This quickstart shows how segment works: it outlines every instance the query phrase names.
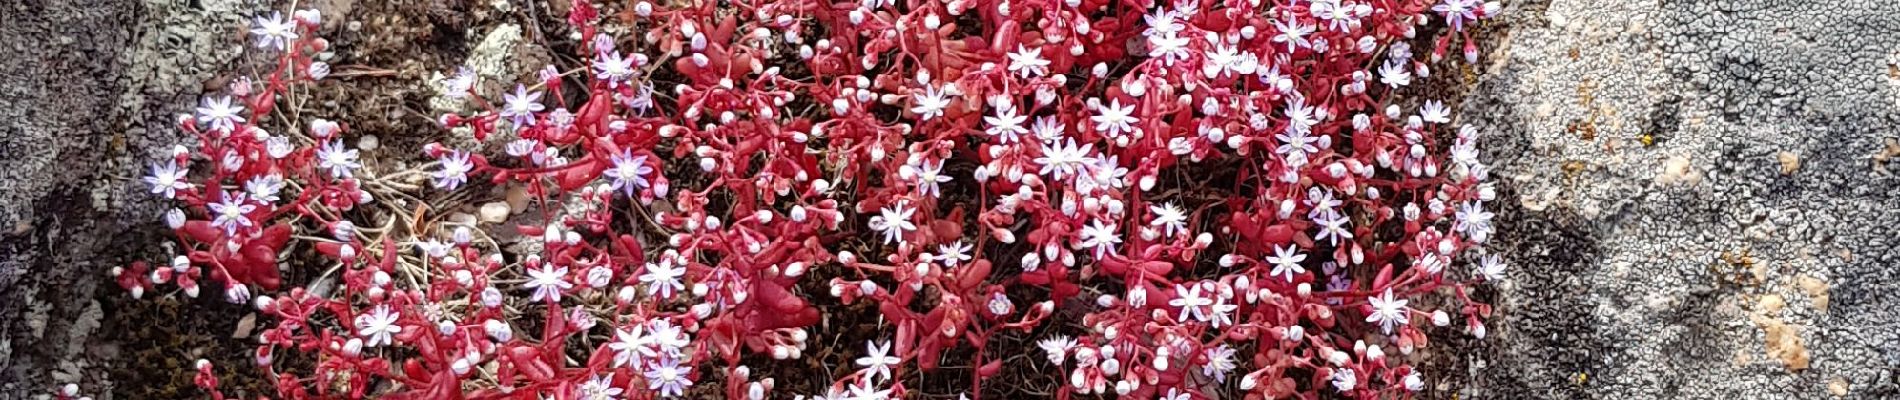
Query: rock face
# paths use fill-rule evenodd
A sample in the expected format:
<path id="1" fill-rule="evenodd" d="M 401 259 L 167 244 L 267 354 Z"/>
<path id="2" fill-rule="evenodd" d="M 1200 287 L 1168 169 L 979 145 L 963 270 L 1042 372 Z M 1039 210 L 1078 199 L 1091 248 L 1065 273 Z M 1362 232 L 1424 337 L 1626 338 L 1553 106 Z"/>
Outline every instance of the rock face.
<path id="1" fill-rule="evenodd" d="M 111 385 L 103 370 L 113 358 L 113 338 L 98 331 L 108 315 L 101 300 L 124 295 L 103 274 L 132 254 L 158 254 L 160 205 L 145 194 L 138 179 L 146 161 L 167 154 L 172 146 L 186 143 L 173 125 L 175 115 L 189 111 L 205 82 L 226 67 L 240 45 L 228 39 L 243 26 L 234 1 L 193 1 L 175 0 L 68 2 L 64 1 L 0 0 L 0 47 L 8 55 L 0 64 L 0 130 L 0 398 L 21 398 L 47 393 L 62 383 L 80 383 L 90 393 Z"/>
<path id="2" fill-rule="evenodd" d="M 1539 0 L 1506 2 L 1507 25 L 1485 57 L 1489 65 L 1461 107 L 1460 118 L 1487 131 L 1485 144 L 1508 194 L 1499 217 L 1514 282 L 1500 291 L 1502 320 L 1492 325 L 1493 338 L 1461 351 L 1471 374 L 1466 398 L 1888 398 L 1900 395 L 1893 371 L 1900 366 L 1900 318 L 1890 310 L 1900 305 L 1900 178 L 1886 160 L 1900 154 L 1900 3 L 1877 1 L 1832 2 Z"/>

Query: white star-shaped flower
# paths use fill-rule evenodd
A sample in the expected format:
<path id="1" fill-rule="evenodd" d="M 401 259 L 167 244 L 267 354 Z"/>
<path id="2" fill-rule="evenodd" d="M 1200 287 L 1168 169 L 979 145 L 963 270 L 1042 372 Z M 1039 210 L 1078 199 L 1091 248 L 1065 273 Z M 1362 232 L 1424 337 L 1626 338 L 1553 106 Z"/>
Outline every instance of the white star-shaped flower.
<path id="1" fill-rule="evenodd" d="M 608 346 L 614 353 L 614 367 L 620 367 L 630 365 L 640 366 L 645 364 L 645 360 L 658 356 L 658 352 L 650 345 L 651 341 L 644 334 L 644 326 L 640 324 L 627 324 L 632 326 L 615 330 L 615 340 Z"/>
<path id="2" fill-rule="evenodd" d="M 296 24 L 295 20 L 287 19 L 278 11 L 273 11 L 269 19 L 260 16 L 254 19 L 254 26 L 250 32 L 257 37 L 257 47 L 261 49 L 275 49 L 279 51 L 285 50 L 289 42 L 293 41 L 299 37 L 295 30 Z"/>
<path id="3" fill-rule="evenodd" d="M 1183 210 L 1173 203 L 1169 202 L 1159 205 L 1150 205 L 1148 210 L 1155 215 L 1149 224 L 1160 229 L 1164 236 L 1171 237 L 1186 231 L 1186 224 L 1187 218 Z"/>
<path id="4" fill-rule="evenodd" d="M 1270 274 L 1270 276 L 1284 276 L 1290 284 L 1294 279 L 1295 275 L 1307 272 L 1300 263 L 1306 259 L 1306 255 L 1299 253 L 1297 248 L 1290 246 L 1275 245 L 1275 255 L 1265 258 L 1269 263 L 1275 265 Z"/>
<path id="5" fill-rule="evenodd" d="M 456 72 L 449 77 L 442 79 L 442 94 L 447 97 L 454 99 L 463 99 L 472 91 L 477 81 L 477 74 L 470 68 L 464 66 L 458 68 Z"/>
<path id="6" fill-rule="evenodd" d="M 1308 8 L 1312 15 L 1328 25 L 1331 30 L 1342 32 L 1351 32 L 1352 25 L 1357 21 L 1355 6 L 1348 4 L 1342 4 L 1340 0 L 1314 0 Z"/>
<path id="7" fill-rule="evenodd" d="M 1504 263 L 1499 255 L 1492 254 L 1483 256 L 1480 260 L 1476 270 L 1479 275 L 1484 277 L 1486 281 L 1499 281 L 1505 278 L 1506 263 Z"/>
<path id="8" fill-rule="evenodd" d="M 246 119 L 240 115 L 243 109 L 241 105 L 234 105 L 230 96 L 226 96 L 215 100 L 208 98 L 203 99 L 202 106 L 196 108 L 198 122 L 207 126 L 211 130 L 226 134 L 232 133 L 236 124 L 244 123 Z"/>
<path id="9" fill-rule="evenodd" d="M 385 344 L 393 343 L 391 336 L 402 331 L 403 327 L 395 324 L 399 320 L 400 313 L 393 311 L 388 304 L 375 306 L 370 313 L 358 315 L 355 320 L 355 326 L 359 335 L 366 339 L 364 347 L 375 347 Z"/>
<path id="10" fill-rule="evenodd" d="M 1492 227 L 1491 221 L 1495 215 L 1483 209 L 1482 201 L 1473 201 L 1463 202 L 1456 211 L 1454 229 L 1465 234 L 1475 242 L 1484 242 L 1488 236 Z"/>
<path id="11" fill-rule="evenodd" d="M 914 97 L 914 104 L 910 111 L 919 115 L 920 120 L 927 121 L 935 117 L 942 115 L 944 110 L 949 106 L 951 100 L 944 91 L 940 91 L 937 87 L 925 86 L 925 92 L 920 96 Z"/>
<path id="12" fill-rule="evenodd" d="M 1218 346 L 1207 348 L 1204 352 L 1207 362 L 1202 365 L 1203 374 L 1215 378 L 1216 382 L 1224 382 L 1227 373 L 1235 369 L 1237 365 L 1234 359 L 1236 351 L 1227 344 L 1222 344 Z"/>
<path id="13" fill-rule="evenodd" d="M 1290 123 L 1289 130 L 1296 130 L 1305 133 L 1309 132 L 1313 126 L 1320 122 L 1316 114 L 1318 110 L 1315 106 L 1307 104 L 1302 96 L 1290 96 L 1284 111 Z"/>
<path id="14" fill-rule="evenodd" d="M 1062 335 L 1058 335 L 1049 338 L 1043 339 L 1038 342 L 1038 347 L 1045 352 L 1046 359 L 1055 365 L 1060 366 L 1064 364 L 1069 350 L 1073 349 L 1076 345 L 1075 340 L 1067 336 Z"/>
<path id="15" fill-rule="evenodd" d="M 650 342 L 659 348 L 660 352 L 668 357 L 677 357 L 682 354 L 682 350 L 691 345 L 691 338 L 687 336 L 680 326 L 675 325 L 668 319 L 655 319 L 650 322 L 648 329 Z"/>
<path id="16" fill-rule="evenodd" d="M 868 379 L 860 379 L 856 382 L 849 384 L 850 395 L 848 398 L 852 400 L 887 400 L 894 389 L 886 389 L 878 390 L 879 386 L 874 384 Z"/>
<path id="17" fill-rule="evenodd" d="M 1060 120 L 1053 116 L 1043 116 L 1038 118 L 1032 127 L 1032 131 L 1037 138 L 1046 143 L 1050 143 L 1060 139 L 1065 136 L 1066 127 Z"/>
<path id="18" fill-rule="evenodd" d="M 1338 246 L 1340 240 L 1349 240 L 1353 238 L 1353 234 L 1344 226 L 1348 222 L 1348 218 L 1335 212 L 1328 212 L 1322 214 L 1314 221 L 1320 224 L 1320 232 L 1314 237 L 1318 240 L 1327 240 L 1332 246 Z"/>
<path id="19" fill-rule="evenodd" d="M 901 358 L 891 354 L 891 343 L 887 341 L 881 346 L 874 342 L 867 341 L 867 355 L 855 360 L 856 364 L 866 369 L 866 376 L 869 380 L 880 376 L 889 380 L 892 376 L 892 367 L 901 362 Z"/>
<path id="20" fill-rule="evenodd" d="M 1405 67 L 1402 62 L 1386 62 L 1379 67 L 1380 81 L 1391 88 L 1396 88 L 1405 86 L 1411 84 L 1411 73 Z"/>
<path id="21" fill-rule="evenodd" d="M 352 178 L 354 169 L 361 168 L 361 164 L 358 162 L 359 150 L 355 149 L 345 149 L 340 140 L 332 140 L 318 150 L 317 156 L 321 168 L 328 169 L 332 177 L 338 179 Z"/>
<path id="22" fill-rule="evenodd" d="M 472 171 L 474 167 L 469 153 L 462 151 L 453 151 L 441 159 L 442 170 L 432 174 L 435 179 L 434 184 L 437 188 L 448 190 L 454 190 L 467 183 L 467 174 Z"/>
<path id="23" fill-rule="evenodd" d="M 1039 174 L 1048 175 L 1053 179 L 1059 181 L 1065 181 L 1070 177 L 1083 173 L 1092 163 L 1093 158 L 1088 156 L 1093 150 L 1094 143 L 1078 145 L 1074 138 L 1069 138 L 1065 144 L 1059 143 L 1043 148 L 1044 155 L 1033 160 L 1042 166 Z"/>
<path id="24" fill-rule="evenodd" d="M 1196 321 L 1207 321 L 1208 307 L 1213 304 L 1213 299 L 1202 297 L 1200 285 L 1196 284 L 1185 285 L 1175 284 L 1174 287 L 1177 297 L 1169 301 L 1170 306 L 1181 308 L 1181 315 L 1176 319 L 1185 320 L 1191 315 Z"/>
<path id="25" fill-rule="evenodd" d="M 1238 305 L 1234 304 L 1228 304 L 1226 298 L 1215 296 L 1214 303 L 1210 306 L 1208 322 L 1211 328 L 1219 329 L 1223 326 L 1230 326 L 1234 324 L 1230 313 L 1238 309 Z"/>
<path id="26" fill-rule="evenodd" d="M 935 259 L 946 267 L 954 267 L 959 265 L 972 259 L 970 252 L 973 246 L 960 240 L 947 244 L 940 245 Z"/>
<path id="27" fill-rule="evenodd" d="M 1387 288 L 1381 296 L 1368 297 L 1368 301 L 1374 310 L 1366 317 L 1366 322 L 1380 324 L 1383 332 L 1389 335 L 1396 326 L 1409 324 L 1406 307 L 1408 300 L 1394 298 L 1391 288 Z"/>
<path id="28" fill-rule="evenodd" d="M 1450 110 L 1444 105 L 1442 101 L 1434 100 L 1426 100 L 1420 109 L 1420 116 L 1425 122 L 1438 123 L 1446 123 L 1450 122 Z"/>
<path id="29" fill-rule="evenodd" d="M 1148 37 L 1149 47 L 1149 57 L 1162 59 L 1163 65 L 1172 66 L 1178 62 L 1186 59 L 1192 53 L 1188 47 L 1189 39 L 1173 33 Z"/>
<path id="30" fill-rule="evenodd" d="M 612 400 L 619 399 L 624 389 L 612 386 L 613 374 L 609 373 L 605 375 L 597 375 L 582 384 L 578 389 L 580 397 L 576 400 Z"/>
<path id="31" fill-rule="evenodd" d="M 528 92 L 524 85 L 518 85 L 514 94 L 504 94 L 504 106 L 499 114 L 503 117 L 508 118 L 515 127 L 521 127 L 533 123 L 536 118 L 535 114 L 546 108 L 538 101 L 542 96 L 541 92 Z"/>
<path id="32" fill-rule="evenodd" d="M 1477 18 L 1474 12 L 1478 5 L 1476 0 L 1445 0 L 1441 3 L 1433 6 L 1432 10 L 1441 14 L 1446 18 L 1448 25 L 1452 26 L 1455 31 L 1462 31 L 1464 27 L 1464 22 L 1468 20 L 1475 21 Z"/>
<path id="33" fill-rule="evenodd" d="M 178 167 L 177 163 L 169 162 L 151 164 L 152 175 L 142 179 L 153 186 L 150 193 L 163 194 L 166 199 L 176 198 L 176 192 L 180 190 L 188 190 L 191 186 L 186 180 L 187 170 Z"/>
<path id="34" fill-rule="evenodd" d="M 1125 133 L 1132 133 L 1135 129 L 1133 124 L 1139 120 L 1132 116 L 1135 110 L 1132 104 L 1124 106 L 1118 101 L 1121 99 L 1113 99 L 1109 105 L 1098 108 L 1099 114 L 1089 117 L 1095 124 L 1096 129 L 1103 132 L 1110 137 L 1118 137 Z"/>
<path id="35" fill-rule="evenodd" d="M 1115 246 L 1122 242 L 1116 223 L 1104 223 L 1102 219 L 1093 220 L 1091 225 L 1084 226 L 1081 233 L 1082 241 L 1081 246 L 1092 249 L 1095 257 L 1099 258 L 1116 251 Z"/>
<path id="36" fill-rule="evenodd" d="M 1278 20 L 1273 21 L 1276 28 L 1281 32 L 1272 38 L 1273 42 L 1286 44 L 1288 53 L 1292 53 L 1302 47 L 1312 47 L 1312 43 L 1304 36 L 1314 32 L 1314 27 L 1289 17 L 1286 21 Z"/>
<path id="37" fill-rule="evenodd" d="M 880 209 L 880 215 L 873 216 L 869 222 L 870 227 L 884 234 L 884 243 L 888 244 L 901 241 L 902 234 L 908 231 L 913 231 L 918 228 L 910 221 L 911 216 L 915 213 L 916 209 L 907 209 L 902 201 L 889 207 Z"/>
<path id="38" fill-rule="evenodd" d="M 647 176 L 653 172 L 653 168 L 647 164 L 648 157 L 644 155 L 633 156 L 629 150 L 614 156 L 610 160 L 614 166 L 605 174 L 612 179 L 612 188 L 621 191 L 631 198 L 639 190 L 651 186 Z"/>
<path id="39" fill-rule="evenodd" d="M 638 277 L 639 281 L 648 285 L 647 291 L 649 296 L 656 296 L 662 299 L 671 299 L 677 292 L 686 289 L 680 278 L 684 276 L 686 269 L 682 266 L 674 267 L 672 260 L 663 260 L 658 263 L 647 263 L 643 274 Z"/>
<path id="40" fill-rule="evenodd" d="M 1047 74 L 1047 68 L 1052 62 L 1041 57 L 1042 47 L 1028 48 L 1019 43 L 1017 51 L 1006 54 L 1010 62 L 1007 69 L 1023 78 L 1030 78 Z"/>
<path id="41" fill-rule="evenodd" d="M 221 202 L 206 203 L 214 217 L 213 225 L 223 227 L 228 235 L 234 235 L 239 228 L 254 226 L 253 222 L 247 215 L 255 210 L 256 206 L 248 201 L 245 194 L 234 192 L 223 192 Z"/>
<path id="42" fill-rule="evenodd" d="M 984 131 L 989 135 L 997 137 L 1000 143 L 1016 143 L 1021 135 L 1030 131 L 1022 125 L 1027 121 L 1028 115 L 1017 115 L 1014 104 L 1005 104 L 996 108 L 996 114 L 992 116 L 985 116 L 984 121 L 990 126 Z"/>
<path id="43" fill-rule="evenodd" d="M 654 363 L 645 372 L 650 390 L 657 392 L 660 396 L 677 397 L 683 395 L 685 388 L 693 384 L 689 378 L 692 367 L 679 365 L 677 361 L 670 357 L 662 357 L 660 361 Z"/>
<path id="44" fill-rule="evenodd" d="M 630 57 L 623 57 L 617 50 L 610 53 L 599 55 L 592 65 L 595 71 L 597 78 L 608 82 L 610 88 L 616 88 L 621 84 L 632 78 L 636 71 L 633 66 L 635 59 Z"/>
<path id="45" fill-rule="evenodd" d="M 1317 219 L 1321 216 L 1327 214 L 1336 213 L 1336 208 L 1343 204 L 1341 201 L 1332 197 L 1332 192 L 1318 187 L 1312 187 L 1308 189 L 1307 197 L 1303 202 L 1312 207 L 1307 214 L 1309 218 Z"/>
<path id="46" fill-rule="evenodd" d="M 1202 65 L 1204 77 L 1211 79 L 1232 73 L 1237 74 L 1251 74 L 1256 72 L 1258 60 L 1256 56 L 1249 52 L 1241 51 L 1236 45 L 1222 40 L 1217 36 L 1209 36 L 1207 39 L 1215 51 L 1206 54 L 1206 59 Z"/>
<path id="47" fill-rule="evenodd" d="M 1175 20 L 1175 13 L 1169 11 L 1158 7 L 1153 13 L 1143 16 L 1144 21 L 1148 27 L 1142 34 L 1151 37 L 1156 36 L 1174 34 L 1183 30 L 1184 26 Z"/>
<path id="48" fill-rule="evenodd" d="M 1284 143 L 1274 149 L 1276 153 L 1281 155 L 1294 164 L 1302 164 L 1309 156 L 1318 152 L 1318 148 L 1313 143 L 1317 142 L 1318 138 L 1311 137 L 1303 130 L 1294 129 L 1293 125 L 1284 131 L 1273 136 Z"/>
<path id="49" fill-rule="evenodd" d="M 566 276 L 569 268 L 563 267 L 557 268 L 550 264 L 544 265 L 542 269 L 528 271 L 531 279 L 523 285 L 535 291 L 530 300 L 537 302 L 545 301 L 560 302 L 563 291 L 572 287 L 572 283 L 566 282 Z"/>
<path id="50" fill-rule="evenodd" d="M 273 173 L 269 174 L 256 176 L 244 183 L 245 192 L 248 193 L 251 199 L 269 204 L 279 201 L 279 194 L 286 184 L 282 177 Z"/>
<path id="51" fill-rule="evenodd" d="M 1354 389 L 1357 382 L 1355 370 L 1342 368 L 1334 371 L 1332 383 L 1336 389 L 1342 392 L 1350 391 Z"/>
<path id="52" fill-rule="evenodd" d="M 941 195 L 940 184 L 950 182 L 954 178 L 941 172 L 945 162 L 937 161 L 934 165 L 929 161 L 924 161 L 921 167 L 913 167 L 909 165 L 904 166 L 911 169 L 918 181 L 916 188 L 921 195 L 931 198 L 936 198 Z"/>

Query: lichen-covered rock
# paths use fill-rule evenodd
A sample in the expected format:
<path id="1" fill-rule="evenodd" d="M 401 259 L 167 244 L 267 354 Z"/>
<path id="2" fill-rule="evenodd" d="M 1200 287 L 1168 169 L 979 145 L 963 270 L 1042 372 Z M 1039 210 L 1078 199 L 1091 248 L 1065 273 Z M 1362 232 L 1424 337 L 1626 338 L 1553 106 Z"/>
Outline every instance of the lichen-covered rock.
<path id="1" fill-rule="evenodd" d="M 548 56 L 544 49 L 524 43 L 522 28 L 515 24 L 503 23 L 483 33 L 471 32 L 471 40 L 475 45 L 459 68 L 465 68 L 472 73 L 478 84 L 473 89 L 482 94 L 504 93 L 514 88 L 517 83 L 532 79 L 538 69 L 544 67 Z M 439 71 L 432 73 L 427 84 L 438 93 L 428 101 L 431 111 L 442 113 L 465 113 L 476 109 L 466 97 L 453 97 L 446 95 L 445 81 L 450 77 Z M 454 148 L 475 148 L 479 145 L 473 138 L 472 130 L 466 127 L 457 127 L 448 141 Z M 512 131 L 501 131 L 493 139 L 501 144 L 514 137 Z"/>
<path id="2" fill-rule="evenodd" d="M 1900 179 L 1877 168 L 1881 154 L 1900 133 L 1899 72 L 1886 61 L 1900 49 L 1900 3 L 1864 0 L 1817 3 L 1744 0 L 1714 1 L 1508 0 L 1506 17 L 1488 68 L 1459 113 L 1487 131 L 1487 150 L 1498 158 L 1495 174 L 1507 183 L 1508 201 L 1525 206 L 1499 213 L 1516 282 L 1500 292 L 1504 320 L 1494 327 L 1495 342 L 1461 350 L 1472 369 L 1467 398 L 1887 398 L 1900 395 L 1893 373 L 1900 365 L 1900 293 L 1894 290 L 1900 278 Z M 1764 298 L 1785 300 L 1786 307 L 1769 316 L 1757 309 Z"/>
<path id="3" fill-rule="evenodd" d="M 155 252 L 159 208 L 137 178 L 145 160 L 164 155 L 184 138 L 172 125 L 176 115 L 189 111 L 208 82 L 216 81 L 242 45 L 228 39 L 244 26 L 245 2 L 230 0 L 147 0 L 92 2 L 37 2 L 0 4 L 0 47 L 9 54 L 0 64 L 0 76 L 8 77 L 0 89 L 0 190 L 0 398 L 27 398 L 67 383 L 78 383 L 91 394 L 113 386 L 97 351 L 110 351 L 93 343 L 113 340 L 99 330 L 105 313 L 100 298 L 123 295 L 99 274 L 124 260 L 129 248 Z"/>

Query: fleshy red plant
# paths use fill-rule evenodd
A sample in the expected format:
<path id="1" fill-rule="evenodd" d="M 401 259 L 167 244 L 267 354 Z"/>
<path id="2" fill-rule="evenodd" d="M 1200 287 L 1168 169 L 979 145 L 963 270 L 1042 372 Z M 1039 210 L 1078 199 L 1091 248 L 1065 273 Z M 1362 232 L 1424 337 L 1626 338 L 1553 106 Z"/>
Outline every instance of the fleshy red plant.
<path id="1" fill-rule="evenodd" d="M 752 377 L 747 355 L 796 360 L 811 352 L 813 326 L 847 307 L 816 307 L 812 295 L 871 304 L 888 337 L 867 343 L 854 369 L 815 397 L 889 398 L 913 393 L 905 371 L 938 369 L 948 353 L 969 350 L 972 398 L 996 382 L 1005 361 L 991 357 L 1001 335 L 1033 336 L 1071 394 L 1180 398 L 1406 398 L 1424 386 L 1408 355 L 1429 342 L 1426 330 L 1462 320 L 1465 331 L 1482 338 L 1490 307 L 1471 298 L 1472 284 L 1503 278 L 1503 264 L 1482 250 L 1493 228 L 1482 203 L 1495 198 L 1470 125 L 1452 131 L 1450 109 L 1434 99 L 1407 113 L 1412 79 L 1426 79 L 1454 43 L 1469 63 L 1478 56 L 1467 28 L 1500 9 L 1474 0 L 1175 1 L 1007 0 L 928 2 L 775 0 L 694 3 L 671 9 L 641 1 L 605 19 L 589 2 L 575 1 L 567 18 L 590 65 L 548 68 L 493 100 L 466 69 L 440 83 L 476 112 L 440 116 L 444 130 L 473 138 L 474 147 L 425 146 L 426 167 L 391 172 L 364 165 L 343 122 L 290 120 L 275 110 L 296 85 L 316 84 L 329 73 L 315 10 L 258 19 L 252 32 L 275 66 L 260 82 L 241 80 L 179 123 L 199 140 L 151 166 L 153 192 L 183 204 L 166 216 L 183 253 L 156 269 L 142 261 L 114 271 L 118 283 L 137 298 L 168 284 L 195 298 L 206 281 L 270 316 L 254 358 L 282 398 L 656 398 L 696 394 L 753 399 L 774 397 L 774 377 Z M 424 192 L 454 192 L 472 186 L 515 187 L 529 195 L 530 210 L 508 223 L 475 225 L 422 218 Z M 325 267 L 309 282 L 287 282 L 279 259 L 313 253 Z M 196 383 L 221 399 L 213 364 L 199 362 Z M 494 237 L 506 230 L 525 236 L 524 247 L 505 249 Z M 638 33 L 623 37 L 602 33 L 613 23 Z"/>

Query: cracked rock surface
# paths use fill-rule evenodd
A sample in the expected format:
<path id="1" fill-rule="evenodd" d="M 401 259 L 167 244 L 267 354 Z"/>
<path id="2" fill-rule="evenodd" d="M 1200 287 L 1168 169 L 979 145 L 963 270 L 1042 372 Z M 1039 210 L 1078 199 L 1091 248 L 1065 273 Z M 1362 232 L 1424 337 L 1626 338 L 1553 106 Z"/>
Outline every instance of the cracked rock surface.
<path id="1" fill-rule="evenodd" d="M 1487 131 L 1485 145 L 1507 194 L 1499 217 L 1514 282 L 1504 287 L 1491 338 L 1460 351 L 1472 376 L 1464 398 L 1891 398 L 1900 395 L 1894 374 L 1900 363 L 1900 291 L 1900 166 L 1887 165 L 1900 151 L 1900 3 L 1877 1 L 1830 2 L 1824 7 L 1798 2 L 1541 0 L 1506 2 L 1508 28 L 1491 42 L 1487 70 L 1466 99 L 1459 116 Z"/>

